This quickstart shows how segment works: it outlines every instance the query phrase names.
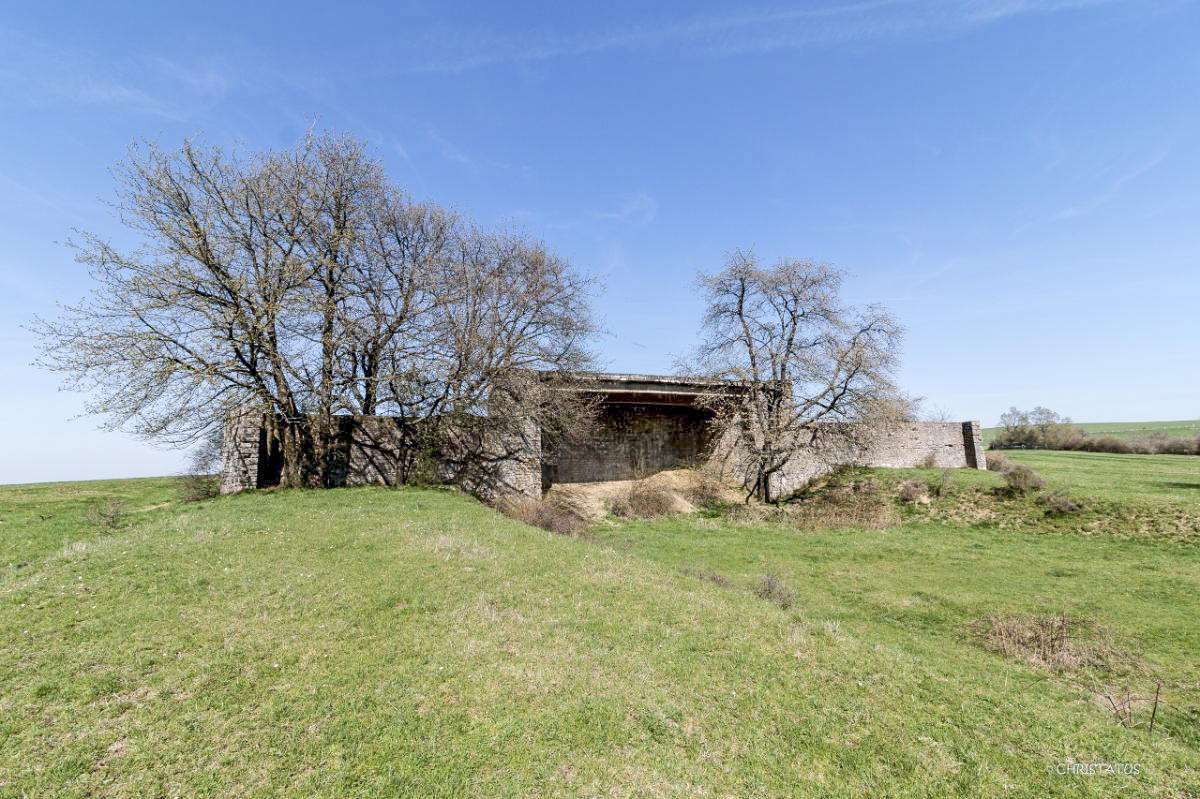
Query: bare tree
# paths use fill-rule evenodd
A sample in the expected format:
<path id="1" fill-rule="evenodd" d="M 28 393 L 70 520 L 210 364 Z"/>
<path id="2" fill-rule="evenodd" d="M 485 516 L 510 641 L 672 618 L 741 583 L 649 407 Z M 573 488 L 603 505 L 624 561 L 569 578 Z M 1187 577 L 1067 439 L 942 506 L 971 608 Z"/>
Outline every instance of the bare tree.
<path id="1" fill-rule="evenodd" d="M 883 309 L 873 306 L 861 311 L 842 305 L 839 294 L 843 273 L 812 261 L 782 260 L 772 267 L 763 267 L 752 253 L 737 251 L 730 255 L 724 268 L 716 274 L 699 276 L 708 301 L 698 362 L 702 372 L 740 384 L 743 393 L 720 404 L 718 420 L 724 440 L 735 455 L 749 494 L 771 502 L 773 477 L 786 467 L 803 447 L 826 452 L 852 446 L 863 428 L 857 424 L 904 411 L 891 380 L 902 330 Z"/>
<path id="2" fill-rule="evenodd" d="M 449 431 L 475 429 L 473 449 L 490 457 L 500 431 L 483 428 L 505 424 L 566 422 L 573 410 L 541 389 L 513 392 L 525 369 L 569 373 L 589 363 L 585 343 L 593 328 L 588 308 L 589 282 L 539 243 L 516 233 L 488 233 L 465 224 L 439 207 L 411 202 L 355 138 L 312 134 L 292 150 L 244 155 L 186 143 L 176 153 L 149 146 L 135 149 L 117 172 L 119 217 L 143 242 L 136 250 L 119 249 L 95 233 L 84 233 L 76 244 L 78 260 L 88 266 L 97 284 L 90 298 L 64 309 L 59 319 L 34 323 L 42 338 L 41 365 L 64 374 L 68 386 L 91 393 L 88 410 L 143 437 L 184 445 L 202 438 L 230 414 L 250 406 L 264 413 L 282 455 L 282 485 L 325 485 L 335 476 L 340 416 L 386 414 L 399 418 L 416 448 Z M 496 404 L 507 403 L 508 419 L 486 422 Z"/>

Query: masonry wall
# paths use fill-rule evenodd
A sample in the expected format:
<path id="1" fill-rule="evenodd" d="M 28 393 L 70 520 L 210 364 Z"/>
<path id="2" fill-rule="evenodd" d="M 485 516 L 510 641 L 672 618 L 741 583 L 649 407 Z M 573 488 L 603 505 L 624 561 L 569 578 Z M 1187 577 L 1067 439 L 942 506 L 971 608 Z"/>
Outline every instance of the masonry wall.
<path id="1" fill-rule="evenodd" d="M 544 487 L 552 484 L 634 479 L 668 469 L 708 462 L 727 467 L 736 460 L 730 448 L 713 442 L 712 414 L 689 406 L 613 403 L 604 408 L 595 442 L 549 456 L 543 452 L 541 432 L 531 423 L 505 441 L 493 442 L 491 450 L 497 453 L 495 460 L 469 472 L 453 472 L 448 462 L 442 464 L 441 478 L 485 499 L 512 496 L 540 497 Z M 928 463 L 939 468 L 986 468 L 979 422 L 949 423 L 902 423 L 877 431 L 856 446 L 834 451 L 802 451 L 776 476 L 772 494 L 784 497 L 808 480 L 840 464 L 882 467 L 918 467 Z M 334 483 L 396 485 L 402 478 L 400 464 L 405 455 L 406 437 L 397 420 L 387 417 L 366 417 L 342 420 L 344 464 Z M 222 494 L 269 486 L 278 481 L 278 456 L 266 432 L 262 414 L 249 413 L 231 418 L 225 428 L 221 483 Z"/>
<path id="2" fill-rule="evenodd" d="M 697 464 L 705 460 L 711 448 L 711 412 L 688 406 L 617 403 L 606 406 L 602 409 L 594 442 L 552 454 L 548 453 L 542 472 L 542 484 L 593 482 L 635 479 L 668 469 Z"/>
<path id="3" fill-rule="evenodd" d="M 540 497 L 542 478 L 541 433 L 533 424 L 527 423 L 514 434 L 482 444 L 476 438 L 470 451 L 483 457 L 454 458 L 455 441 L 444 441 L 444 459 L 434 465 L 433 478 L 458 485 L 471 493 L 486 499 L 517 495 Z M 410 460 L 412 432 L 394 417 L 371 416 L 338 418 L 338 443 L 330 476 L 332 485 L 398 485 L 403 482 L 405 465 Z M 278 448 L 268 435 L 265 417 L 260 413 L 246 413 L 229 418 L 224 431 L 220 488 L 224 494 L 277 485 L 279 480 Z"/>
<path id="4" fill-rule="evenodd" d="M 802 486 L 806 481 L 840 464 L 873 467 L 914 468 L 928 465 L 937 468 L 986 468 L 980 423 L 976 421 L 963 422 L 911 422 L 895 424 L 881 429 L 853 445 L 836 450 L 800 452 L 779 474 L 772 489 L 776 496 L 784 496 Z"/>

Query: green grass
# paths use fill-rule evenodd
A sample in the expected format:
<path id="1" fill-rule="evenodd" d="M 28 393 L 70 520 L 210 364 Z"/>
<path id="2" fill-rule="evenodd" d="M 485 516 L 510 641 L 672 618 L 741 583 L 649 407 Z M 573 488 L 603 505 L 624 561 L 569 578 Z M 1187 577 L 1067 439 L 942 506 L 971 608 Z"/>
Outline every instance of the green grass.
<path id="1" fill-rule="evenodd" d="M 0 796 L 1112 796 L 1183 796 L 1200 792 L 1199 548 L 1169 538 L 1120 540 L 953 523 L 914 510 L 893 530 L 810 532 L 697 517 L 606 526 L 592 539 L 563 538 L 520 525 L 449 492 L 411 489 L 264 492 L 189 504 L 177 503 L 169 479 L 0 488 Z M 1063 613 L 1085 616 L 1111 628 L 1122 656 L 1108 668 L 1066 674 L 986 652 L 972 630 L 986 613 Z M 1146 691 L 1156 678 L 1164 683 L 1156 733 L 1121 727 L 1096 697 L 1108 687 Z M 1051 773 L 1065 760 L 1138 763 L 1137 776 L 1073 776 Z M 797 596 L 788 611 L 757 597 L 752 588 L 765 573 L 774 575 Z M 91 505 L 122 495 L 129 513 L 113 527 L 86 522 Z M 962 489 L 986 491 L 996 475 L 960 473 Z M 1102 478 L 1059 465 L 1079 488 Z M 697 575 L 708 570 L 728 578 L 728 586 Z"/>
<path id="2" fill-rule="evenodd" d="M 1005 450 L 1002 454 L 1012 460 L 1028 466 L 1051 481 L 1053 485 L 1083 495 L 1130 505 L 1200 509 L 1200 457 L 1183 455 L 1137 455 L 1079 452 Z"/>
<path id="3" fill-rule="evenodd" d="M 1112 422 L 1080 423 L 1071 425 L 1084 430 L 1094 437 L 1103 436 L 1121 438 L 1131 438 L 1159 434 L 1175 437 L 1195 438 L 1200 436 L 1200 420 L 1180 420 L 1178 421 L 1143 422 Z M 984 444 L 989 444 L 995 437 L 1001 428 L 994 427 L 982 429 Z"/>

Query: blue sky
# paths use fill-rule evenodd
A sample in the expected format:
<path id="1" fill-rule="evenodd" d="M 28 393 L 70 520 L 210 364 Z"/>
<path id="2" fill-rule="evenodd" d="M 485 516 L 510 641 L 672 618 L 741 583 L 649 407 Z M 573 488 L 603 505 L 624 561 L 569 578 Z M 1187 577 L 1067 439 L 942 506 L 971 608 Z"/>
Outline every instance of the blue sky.
<path id="1" fill-rule="evenodd" d="M 312 123 L 366 139 L 396 182 L 490 225 L 515 224 L 536 234 L 604 284 L 594 304 L 608 332 L 597 344 L 606 368 L 667 373 L 696 340 L 701 308 L 692 280 L 697 270 L 718 268 L 730 248 L 751 248 L 768 261 L 784 256 L 823 260 L 848 270 L 848 299 L 886 304 L 907 328 L 900 384 L 932 409 L 993 424 L 1007 406 L 1047 405 L 1082 421 L 1200 418 L 1196 349 L 1200 335 L 1200 7 L 1192 3 L 984 0 L 956 3 L 871 0 L 866 2 L 605 4 L 140 3 L 9 6 L 0 17 L 0 483 L 178 472 L 184 457 L 95 427 L 78 396 L 57 392 L 58 377 L 32 369 L 33 341 L 20 325 L 86 293 L 88 278 L 62 243 L 76 227 L 128 240 L 105 201 L 113 196 L 110 170 L 136 138 L 176 147 L 186 136 L 256 148 L 290 147 Z"/>

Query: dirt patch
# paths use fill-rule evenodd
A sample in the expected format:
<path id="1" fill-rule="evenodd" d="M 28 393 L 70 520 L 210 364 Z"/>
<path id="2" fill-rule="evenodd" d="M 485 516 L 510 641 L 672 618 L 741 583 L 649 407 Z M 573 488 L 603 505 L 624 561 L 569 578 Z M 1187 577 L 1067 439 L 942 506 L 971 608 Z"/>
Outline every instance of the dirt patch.
<path id="1" fill-rule="evenodd" d="M 605 518 L 616 504 L 623 501 L 637 488 L 644 487 L 666 495 L 665 509 L 668 514 L 688 514 L 698 511 L 697 500 L 713 498 L 730 503 L 741 502 L 744 497 L 738 490 L 722 483 L 711 475 L 700 470 L 680 469 L 660 472 L 640 480 L 629 480 L 586 483 L 559 484 L 552 487 L 546 496 L 559 498 L 588 519 L 597 520 Z"/>

